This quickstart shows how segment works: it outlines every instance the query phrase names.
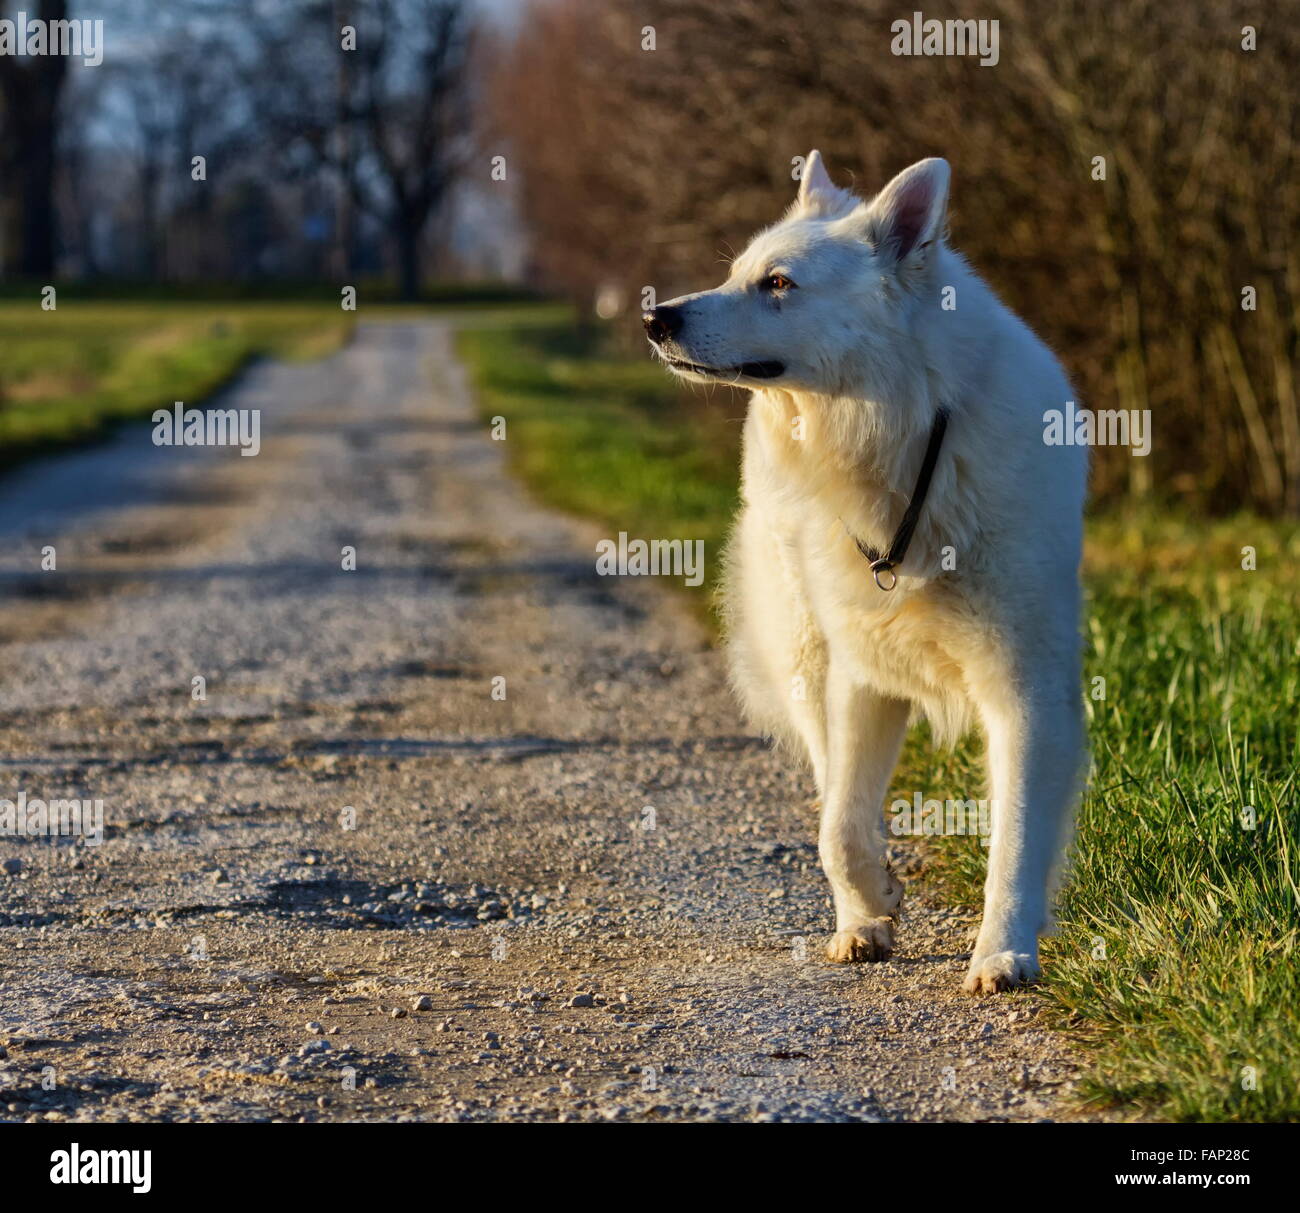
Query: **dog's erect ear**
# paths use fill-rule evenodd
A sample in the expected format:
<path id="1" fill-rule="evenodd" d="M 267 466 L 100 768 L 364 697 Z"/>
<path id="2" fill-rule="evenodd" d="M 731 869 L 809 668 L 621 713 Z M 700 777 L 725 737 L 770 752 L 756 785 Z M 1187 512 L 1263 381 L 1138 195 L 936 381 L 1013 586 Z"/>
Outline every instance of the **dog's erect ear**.
<path id="1" fill-rule="evenodd" d="M 799 192 L 791 211 L 827 216 L 843 214 L 855 205 L 857 200 L 852 194 L 835 186 L 826 169 L 819 151 L 813 149 L 807 156 L 801 171 Z"/>
<path id="2" fill-rule="evenodd" d="M 941 158 L 928 158 L 913 165 L 896 176 L 865 209 L 866 239 L 887 258 L 899 262 L 922 250 L 944 232 L 950 174 L 949 164 Z"/>
<path id="3" fill-rule="evenodd" d="M 801 207 L 811 208 L 816 206 L 819 196 L 832 195 L 837 192 L 824 165 L 820 152 L 813 148 L 806 158 L 802 169 L 797 201 Z"/>

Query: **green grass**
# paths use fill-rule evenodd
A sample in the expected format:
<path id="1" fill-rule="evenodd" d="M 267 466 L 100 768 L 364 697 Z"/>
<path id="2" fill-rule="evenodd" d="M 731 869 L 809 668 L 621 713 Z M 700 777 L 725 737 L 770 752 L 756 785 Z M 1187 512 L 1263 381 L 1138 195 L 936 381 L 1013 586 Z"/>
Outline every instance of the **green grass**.
<path id="1" fill-rule="evenodd" d="M 594 517 L 633 535 L 704 539 L 707 552 L 716 554 L 735 504 L 735 454 L 742 411 L 733 396 L 730 411 L 666 389 L 664 371 L 648 362 L 594 354 L 590 340 L 574 332 L 552 307 L 527 326 L 490 324 L 458 332 L 458 349 L 476 374 L 485 417 L 500 416 L 507 418 L 508 448 L 514 469 L 549 502 L 569 511 Z"/>
<path id="2" fill-rule="evenodd" d="M 1087 698 L 1095 770 L 1078 819 L 1074 866 L 1060 906 L 1061 931 L 1044 942 L 1044 973 L 1059 1025 L 1073 1028 L 1098 1049 L 1085 1094 L 1097 1104 L 1130 1103 L 1179 1121 L 1300 1120 L 1300 855 L 1300 809 L 1297 804 L 1300 602 L 1294 571 L 1299 553 L 1294 533 L 1246 519 L 1196 527 L 1095 520 L 1084 579 L 1089 589 L 1086 688 L 1104 678 L 1105 700 Z M 964 840 L 945 839 L 935 871 L 956 894 L 977 903 L 984 855 Z M 917 786 L 963 787 L 977 748 L 968 743 L 955 757 L 908 752 Z M 1259 571 L 1240 569 L 1240 547 L 1259 547 Z"/>
<path id="3" fill-rule="evenodd" d="M 379 283 L 361 285 L 359 311 L 343 312 L 336 289 L 318 285 L 292 287 L 300 298 L 276 298 L 286 284 L 207 284 L 194 293 L 148 284 L 84 283 L 60 287 L 56 310 L 43 311 L 38 285 L 9 282 L 0 289 L 0 468 L 43 450 L 95 438 L 119 421 L 147 416 L 157 407 L 201 402 L 233 377 L 252 357 L 263 356 L 297 359 L 324 356 L 347 340 L 356 322 L 415 318 L 431 312 L 472 323 L 487 315 L 499 322 L 527 323 L 548 313 L 519 290 L 494 284 L 432 284 L 420 305 L 394 303 L 391 288 Z M 102 298 L 111 289 L 118 297 Z"/>
<path id="4" fill-rule="evenodd" d="M 1143 1115 L 1190 1121 L 1300 1120 L 1300 811 L 1296 773 L 1300 766 L 1300 541 L 1296 528 L 1245 518 L 1209 522 L 1146 514 L 1091 519 L 1085 569 L 1088 603 L 1087 690 L 1094 772 L 1078 821 L 1072 874 L 1060 904 L 1060 931 L 1044 943 L 1045 992 L 1057 1022 L 1094 1051 L 1085 1099 Z M 477 381 L 483 415 L 506 417 L 514 466 L 544 500 L 643 536 L 704 537 L 711 569 L 735 501 L 740 399 L 725 392 L 712 399 L 683 393 L 645 357 L 620 358 L 598 335 L 579 336 L 555 310 L 539 310 L 534 323 L 463 331 L 458 344 Z M 932 751 L 921 727 L 910 740 L 894 786 L 949 794 L 983 785 L 979 744 L 970 738 L 954 751 Z M 951 897 L 978 907 L 985 852 L 970 839 L 932 839 L 926 874 Z M 1257 548 L 1257 571 L 1241 569 L 1241 548 Z M 1253 829 L 1242 821 L 1252 805 Z"/>
<path id="5" fill-rule="evenodd" d="M 0 346 L 6 353 L 0 365 L 0 462 L 11 462 L 33 452 L 94 437 L 116 421 L 148 415 L 153 409 L 179 400 L 193 404 L 214 392 L 252 356 L 315 357 L 336 348 L 350 332 L 353 314 L 322 304 L 83 302 L 61 299 L 56 311 L 42 311 L 36 299 L 0 302 Z"/>

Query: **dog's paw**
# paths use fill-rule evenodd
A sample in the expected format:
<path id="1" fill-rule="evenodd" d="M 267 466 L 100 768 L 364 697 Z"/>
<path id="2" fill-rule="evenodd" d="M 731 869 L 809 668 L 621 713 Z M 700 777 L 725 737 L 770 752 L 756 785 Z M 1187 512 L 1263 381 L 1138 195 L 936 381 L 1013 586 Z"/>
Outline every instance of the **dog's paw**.
<path id="1" fill-rule="evenodd" d="M 1029 954 L 1003 951 L 988 955 L 977 961 L 973 961 L 963 984 L 963 991 L 970 995 L 991 995 L 1034 982 L 1038 975 L 1038 966 L 1034 957 Z"/>
<path id="2" fill-rule="evenodd" d="M 880 917 L 854 927 L 837 931 L 827 945 L 827 955 L 830 960 L 837 963 L 876 962 L 888 959 L 892 953 L 894 945 L 894 924 L 892 918 Z"/>

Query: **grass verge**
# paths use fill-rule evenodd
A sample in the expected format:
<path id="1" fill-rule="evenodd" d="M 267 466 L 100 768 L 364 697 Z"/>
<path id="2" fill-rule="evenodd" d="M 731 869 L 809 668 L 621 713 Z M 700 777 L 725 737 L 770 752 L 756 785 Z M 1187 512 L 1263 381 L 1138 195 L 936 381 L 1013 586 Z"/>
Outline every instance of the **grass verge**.
<path id="1" fill-rule="evenodd" d="M 632 536 L 702 538 L 710 555 L 717 553 L 736 503 L 735 460 L 743 409 L 735 396 L 717 397 L 717 407 L 700 407 L 699 399 L 674 391 L 661 369 L 649 362 L 598 353 L 592 336 L 575 331 L 560 308 L 551 307 L 537 311 L 529 323 L 499 324 L 494 321 L 458 330 L 458 351 L 474 373 L 485 418 L 505 417 L 512 468 L 546 501 L 568 511 L 596 518 Z"/>
<path id="2" fill-rule="evenodd" d="M 0 345 L 6 352 L 0 371 L 0 463 L 11 462 L 34 452 L 92 438 L 116 421 L 144 416 L 175 401 L 197 403 L 213 393 L 253 356 L 314 357 L 330 352 L 348 337 L 353 316 L 323 304 L 84 302 L 61 300 L 56 310 L 42 311 L 37 299 L 0 301 Z"/>
<path id="3" fill-rule="evenodd" d="M 1300 1120 L 1300 807 L 1296 773 L 1300 766 L 1300 536 L 1295 529 L 1246 517 L 1209 523 L 1171 517 L 1109 515 L 1090 520 L 1085 566 L 1088 642 L 1085 685 L 1095 770 L 1079 816 L 1072 873 L 1060 905 L 1060 931 L 1044 943 L 1045 992 L 1057 1019 L 1095 1052 L 1085 1098 L 1164 1118 L 1189 1121 Z M 513 466 L 542 499 L 638 536 L 705 538 L 711 570 L 735 500 L 741 398 L 723 391 L 711 399 L 683 393 L 648 358 L 622 359 L 595 333 L 580 334 L 555 309 L 539 309 L 531 323 L 463 330 L 458 347 L 476 381 L 483 416 L 506 418 Z M 932 751 L 922 726 L 910 739 L 894 783 L 896 795 L 968 799 L 983 782 L 978 741 L 970 738 L 954 751 Z M 967 838 L 931 838 L 927 874 L 965 904 L 979 906 L 985 850 Z M 1255 570 L 1246 570 L 1244 548 L 1254 549 Z"/>

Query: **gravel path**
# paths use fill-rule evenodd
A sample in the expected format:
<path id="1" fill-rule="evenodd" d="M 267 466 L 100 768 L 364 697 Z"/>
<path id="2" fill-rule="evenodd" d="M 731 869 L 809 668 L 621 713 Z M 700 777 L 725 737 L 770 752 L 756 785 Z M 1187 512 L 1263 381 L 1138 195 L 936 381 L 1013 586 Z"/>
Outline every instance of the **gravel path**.
<path id="1" fill-rule="evenodd" d="M 685 604 L 652 578 L 596 578 L 593 529 L 535 507 L 503 473 L 502 448 L 479 429 L 443 324 L 364 326 L 349 349 L 316 365 L 253 367 L 222 404 L 262 409 L 262 452 L 158 450 L 138 426 L 104 446 L 40 463 L 0 483 L 0 798 L 102 797 L 107 825 L 102 846 L 0 838 L 0 1118 L 15 1120 L 524 1119 L 802 1120 L 1033 1119 L 1065 1116 L 1077 1062 L 1043 1023 L 1033 994 L 976 1002 L 959 995 L 972 921 L 910 895 L 897 956 L 887 965 L 834 967 L 820 959 L 830 906 L 817 861 L 809 784 L 744 729 L 726 691 L 719 661 Z M 57 571 L 40 571 L 43 546 L 56 548 Z"/>

